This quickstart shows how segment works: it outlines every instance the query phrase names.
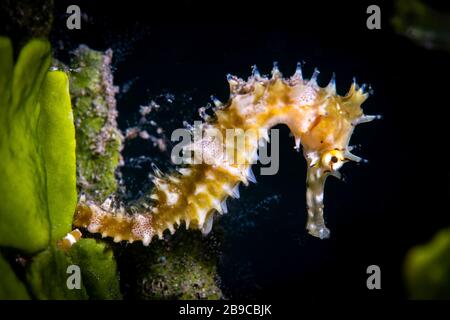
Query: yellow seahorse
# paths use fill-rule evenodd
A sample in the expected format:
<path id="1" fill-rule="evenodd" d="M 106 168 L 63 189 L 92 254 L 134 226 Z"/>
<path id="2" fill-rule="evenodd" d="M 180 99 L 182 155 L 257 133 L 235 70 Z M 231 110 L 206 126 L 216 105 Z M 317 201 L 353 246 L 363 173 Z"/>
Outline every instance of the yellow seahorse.
<path id="1" fill-rule="evenodd" d="M 295 148 L 299 148 L 301 143 L 307 161 L 306 202 L 308 215 L 307 229 L 311 235 L 322 238 L 329 237 L 330 232 L 325 225 L 323 214 L 323 196 L 325 179 L 330 175 L 339 177 L 339 168 L 349 160 L 358 162 L 362 159 L 350 153 L 349 141 L 354 129 L 357 124 L 371 121 L 379 117 L 364 115 L 360 105 L 368 98 L 368 93 L 354 82 L 346 96 L 339 96 L 336 92 L 334 76 L 325 88 L 317 85 L 317 68 L 310 79 L 303 79 L 300 63 L 291 78 L 283 78 L 275 63 L 271 78 L 260 75 L 255 66 L 247 82 L 234 76 L 227 76 L 230 87 L 230 97 L 227 103 L 223 105 L 215 99 L 215 117 L 205 122 L 201 127 L 204 131 L 213 129 L 223 133 L 228 129 L 238 129 L 244 136 L 244 148 L 238 148 L 228 140 L 213 139 L 209 136 L 191 144 L 187 150 L 201 151 L 204 162 L 183 167 L 175 173 L 165 176 L 157 170 L 153 180 L 155 188 L 131 207 L 112 209 L 109 200 L 101 205 L 80 198 L 74 220 L 74 227 L 83 227 L 92 233 L 101 233 L 103 237 L 113 237 L 115 242 L 125 240 L 131 242 L 140 240 L 147 246 L 154 236 L 163 237 L 163 233 L 168 229 L 172 234 L 184 221 L 186 228 L 201 229 L 205 235 L 211 230 L 214 215 L 216 211 L 221 214 L 227 212 L 226 201 L 228 196 L 239 197 L 238 185 L 242 183 L 256 182 L 250 166 L 257 155 L 257 149 L 260 139 L 268 139 L 267 131 L 276 124 L 286 124 L 295 138 Z M 221 151 L 231 149 L 237 151 L 240 161 L 231 162 L 221 156 Z M 253 131 L 259 134 L 245 134 Z"/>

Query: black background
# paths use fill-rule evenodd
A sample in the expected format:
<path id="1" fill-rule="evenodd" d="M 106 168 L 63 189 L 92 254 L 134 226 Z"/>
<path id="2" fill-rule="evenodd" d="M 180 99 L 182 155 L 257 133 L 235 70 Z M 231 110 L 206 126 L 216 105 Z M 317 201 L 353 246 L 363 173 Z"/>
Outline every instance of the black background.
<path id="1" fill-rule="evenodd" d="M 220 221 L 226 228 L 226 239 L 220 271 L 224 293 L 229 298 L 304 297 L 316 301 L 326 298 L 336 299 L 375 298 L 400 299 L 407 297 L 403 284 L 402 269 L 405 254 L 410 247 L 428 241 L 436 231 L 450 225 L 450 219 L 447 201 L 449 193 L 448 140 L 448 53 L 427 50 L 394 33 L 390 25 L 393 9 L 392 3 L 371 2 L 274 1 L 270 2 L 216 1 L 143 2 L 123 1 L 71 1 L 56 2 L 57 14 L 51 39 L 61 59 L 69 51 L 84 43 L 95 49 L 104 50 L 111 47 L 115 50 L 115 83 L 121 85 L 135 79 L 129 91 L 118 96 L 119 124 L 123 130 L 133 121 L 139 107 L 166 90 L 177 95 L 188 92 L 192 99 L 192 110 L 174 112 L 190 115 L 186 120 L 190 122 L 197 118 L 196 109 L 207 103 L 211 93 L 226 101 L 228 92 L 225 76 L 228 72 L 246 78 L 250 73 L 250 65 L 257 64 L 262 73 L 269 73 L 273 61 L 278 61 L 285 76 L 294 72 L 296 61 L 305 61 L 304 74 L 309 76 L 315 66 L 320 69 L 319 84 L 325 85 L 335 71 L 339 93 L 344 95 L 355 75 L 358 83 L 370 83 L 375 93 L 363 104 L 366 114 L 383 114 L 383 120 L 359 126 L 351 142 L 362 146 L 355 153 L 369 159 L 368 165 L 347 164 L 343 170 L 347 182 L 331 179 L 327 182 L 325 198 L 325 214 L 332 238 L 322 241 L 308 236 L 305 227 L 305 160 L 293 150 L 293 141 L 285 127 L 281 127 L 281 160 L 279 173 L 274 176 L 257 176 L 258 183 L 241 191 L 242 201 L 232 201 L 229 206 L 231 213 Z M 81 30 L 68 31 L 65 25 L 65 10 L 69 4 L 78 4 L 86 15 Z M 382 8 L 382 30 L 366 29 L 366 7 L 374 3 Z M 369 291 L 366 287 L 366 268 L 373 263 L 381 267 L 382 290 Z M 241 228 L 231 221 L 231 216 L 251 211 L 253 207 L 262 214 L 252 214 L 253 227 Z M 271 194 L 276 194 L 279 200 L 269 204 L 263 211 L 257 204 Z M 152 149 L 126 147 L 125 156 L 149 153 Z M 139 172 L 125 172 L 125 178 Z M 437 1 L 433 6 L 440 9 Z"/>

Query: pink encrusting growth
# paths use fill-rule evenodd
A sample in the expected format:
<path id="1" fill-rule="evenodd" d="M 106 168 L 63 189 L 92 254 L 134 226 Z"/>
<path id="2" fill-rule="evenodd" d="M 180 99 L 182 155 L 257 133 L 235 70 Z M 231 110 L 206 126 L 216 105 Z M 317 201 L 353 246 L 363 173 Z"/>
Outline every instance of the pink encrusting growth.
<path id="1" fill-rule="evenodd" d="M 361 105 L 369 95 L 354 82 L 345 96 L 339 96 L 336 92 L 334 77 L 326 87 L 320 87 L 317 83 L 317 69 L 310 79 L 303 79 L 300 63 L 291 78 L 283 78 L 275 63 L 271 78 L 260 75 L 255 66 L 247 82 L 234 76 L 227 76 L 230 87 L 230 98 L 224 105 L 215 99 L 215 117 L 209 119 L 200 127 L 203 132 L 213 131 L 225 134 L 228 129 L 234 129 L 238 136 L 243 134 L 244 148 L 236 146 L 228 140 L 214 139 L 209 134 L 185 148 L 202 154 L 202 163 L 195 162 L 169 175 L 165 175 L 155 168 L 154 189 L 128 208 L 115 207 L 109 198 L 101 205 L 80 198 L 73 226 L 86 228 L 90 233 L 100 233 L 105 237 L 113 237 L 115 241 L 141 241 L 147 246 L 155 236 L 162 238 L 166 229 L 172 233 L 184 222 L 186 228 L 200 229 L 206 235 L 211 229 L 215 213 L 223 214 L 227 212 L 226 200 L 229 196 L 239 198 L 239 183 L 257 182 L 250 168 L 257 156 L 257 147 L 261 139 L 268 139 L 268 130 L 278 124 L 287 124 L 295 139 L 295 148 L 303 147 L 303 153 L 307 161 L 306 203 L 308 216 L 307 229 L 311 235 L 322 238 L 329 238 L 329 231 L 325 225 L 323 214 L 323 196 L 325 179 L 331 175 L 339 178 L 339 170 L 346 161 L 362 161 L 358 156 L 352 155 L 348 144 L 354 128 L 358 124 L 371 121 L 379 116 L 364 116 Z M 236 152 L 238 161 L 231 161 L 222 154 L 231 149 Z"/>

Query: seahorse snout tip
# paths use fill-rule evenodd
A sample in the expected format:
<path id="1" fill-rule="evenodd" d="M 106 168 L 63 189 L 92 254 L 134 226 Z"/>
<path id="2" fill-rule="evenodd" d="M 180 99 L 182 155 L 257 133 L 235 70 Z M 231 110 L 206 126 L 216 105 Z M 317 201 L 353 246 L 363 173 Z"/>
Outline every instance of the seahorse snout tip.
<path id="1" fill-rule="evenodd" d="M 308 223 L 307 228 L 309 234 L 315 237 L 322 239 L 326 239 L 330 238 L 330 230 L 324 225 L 318 225 L 314 223 Z"/>

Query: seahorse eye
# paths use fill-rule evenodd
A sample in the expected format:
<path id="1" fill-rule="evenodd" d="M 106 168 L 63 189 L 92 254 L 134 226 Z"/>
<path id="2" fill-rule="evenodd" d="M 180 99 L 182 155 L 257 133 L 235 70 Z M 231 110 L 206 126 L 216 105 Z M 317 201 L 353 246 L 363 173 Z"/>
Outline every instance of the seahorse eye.
<path id="1" fill-rule="evenodd" d="M 333 150 L 325 153 L 322 158 L 322 166 L 328 170 L 334 171 L 339 169 L 343 164 L 344 163 L 343 158 L 342 152 L 337 150 Z"/>

